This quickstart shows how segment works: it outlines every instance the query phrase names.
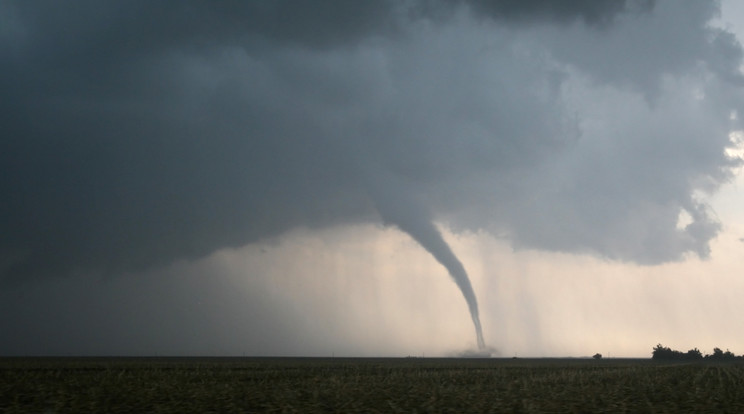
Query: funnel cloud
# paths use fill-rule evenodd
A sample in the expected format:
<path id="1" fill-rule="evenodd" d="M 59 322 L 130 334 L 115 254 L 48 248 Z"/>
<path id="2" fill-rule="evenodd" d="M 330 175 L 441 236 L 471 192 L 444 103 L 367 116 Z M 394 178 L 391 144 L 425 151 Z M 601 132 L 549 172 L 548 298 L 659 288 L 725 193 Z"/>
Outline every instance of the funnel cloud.
<path id="1" fill-rule="evenodd" d="M 378 185 L 371 187 L 377 210 L 386 224 L 393 225 L 409 235 L 433 256 L 448 272 L 460 290 L 467 303 L 468 309 L 475 329 L 477 345 L 479 350 L 484 350 L 486 346 L 483 335 L 476 296 L 467 273 L 463 265 L 446 242 L 425 209 L 411 200 L 406 200 L 401 192 L 393 193 L 389 190 L 399 188 L 396 184 L 389 181 L 382 184 L 377 180 Z"/>

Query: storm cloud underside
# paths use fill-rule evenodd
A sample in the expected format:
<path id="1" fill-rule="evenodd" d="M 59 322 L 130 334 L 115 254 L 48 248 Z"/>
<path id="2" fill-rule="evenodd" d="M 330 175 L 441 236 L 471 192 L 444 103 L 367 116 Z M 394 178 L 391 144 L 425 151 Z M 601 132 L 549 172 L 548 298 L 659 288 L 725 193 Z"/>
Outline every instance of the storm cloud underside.
<path id="1" fill-rule="evenodd" d="M 11 283 L 83 272 L 117 274 L 204 256 L 222 248 L 262 242 L 297 227 L 315 228 L 362 222 L 393 224 L 408 233 L 445 265 L 464 294 L 478 331 L 477 304 L 464 268 L 436 229 L 435 221 L 457 232 L 485 232 L 508 240 L 517 248 L 586 253 L 615 260 L 651 264 L 682 260 L 688 253 L 705 257 L 721 226 L 703 198 L 730 179 L 740 160 L 727 154 L 731 131 L 739 129 L 742 48 L 732 34 L 709 23 L 718 14 L 717 2 L 637 1 L 420 1 L 403 2 L 136 2 L 3 2 L 0 6 L 0 121 L 4 136 L 0 143 L 0 188 L 5 200 L 0 206 L 0 276 Z M 680 214 L 691 218 L 680 227 Z"/>

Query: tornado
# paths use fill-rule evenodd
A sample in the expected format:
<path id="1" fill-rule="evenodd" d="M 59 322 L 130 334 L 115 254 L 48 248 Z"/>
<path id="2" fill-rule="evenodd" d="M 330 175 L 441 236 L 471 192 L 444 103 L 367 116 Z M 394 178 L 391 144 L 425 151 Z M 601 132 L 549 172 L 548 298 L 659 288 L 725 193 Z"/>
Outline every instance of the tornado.
<path id="1" fill-rule="evenodd" d="M 441 234 L 432 221 L 423 219 L 412 222 L 394 222 L 395 225 L 414 239 L 431 254 L 438 262 L 444 266 L 462 293 L 467 303 L 468 307 L 475 330 L 478 348 L 480 350 L 485 349 L 485 343 L 482 332 L 477 301 L 476 297 L 467 273 L 461 262 L 457 257 L 443 238 Z"/>
<path id="2" fill-rule="evenodd" d="M 475 330 L 478 349 L 484 351 L 485 345 L 479 315 L 477 300 L 467 273 L 461 262 L 444 239 L 441 233 L 436 227 L 427 210 L 403 195 L 404 192 L 393 191 L 395 187 L 388 182 L 384 187 L 375 186 L 375 202 L 377 209 L 386 225 L 393 225 L 409 235 L 425 249 L 445 268 L 460 290 L 466 301 Z"/>

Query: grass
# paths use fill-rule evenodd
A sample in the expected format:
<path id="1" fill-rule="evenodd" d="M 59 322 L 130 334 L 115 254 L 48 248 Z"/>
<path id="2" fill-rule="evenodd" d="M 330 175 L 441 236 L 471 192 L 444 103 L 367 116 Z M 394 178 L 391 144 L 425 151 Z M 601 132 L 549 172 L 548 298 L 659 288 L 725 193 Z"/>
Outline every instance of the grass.
<path id="1" fill-rule="evenodd" d="M 106 413 L 129 412 L 158 413 L 189 413 L 274 412 L 278 413 L 347 412 L 413 413 L 560 412 L 744 412 L 744 363 L 660 363 L 649 360 L 473 359 L 425 359 L 201 358 L 1 358 L 0 363 L 0 413 Z"/>

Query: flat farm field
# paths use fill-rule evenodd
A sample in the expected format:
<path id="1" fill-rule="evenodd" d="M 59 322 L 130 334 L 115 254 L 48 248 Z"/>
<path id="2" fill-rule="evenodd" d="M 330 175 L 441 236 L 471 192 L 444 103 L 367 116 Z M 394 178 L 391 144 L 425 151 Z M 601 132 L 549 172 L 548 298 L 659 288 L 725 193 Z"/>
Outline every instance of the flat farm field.
<path id="1" fill-rule="evenodd" d="M 0 413 L 214 413 L 263 412 L 290 413 L 396 413 L 581 412 L 651 412 L 668 413 L 689 412 L 744 413 L 744 362 L 720 363 L 661 363 L 650 360 L 520 359 L 447 359 L 411 358 L 389 359 L 323 358 L 0 358 Z"/>

